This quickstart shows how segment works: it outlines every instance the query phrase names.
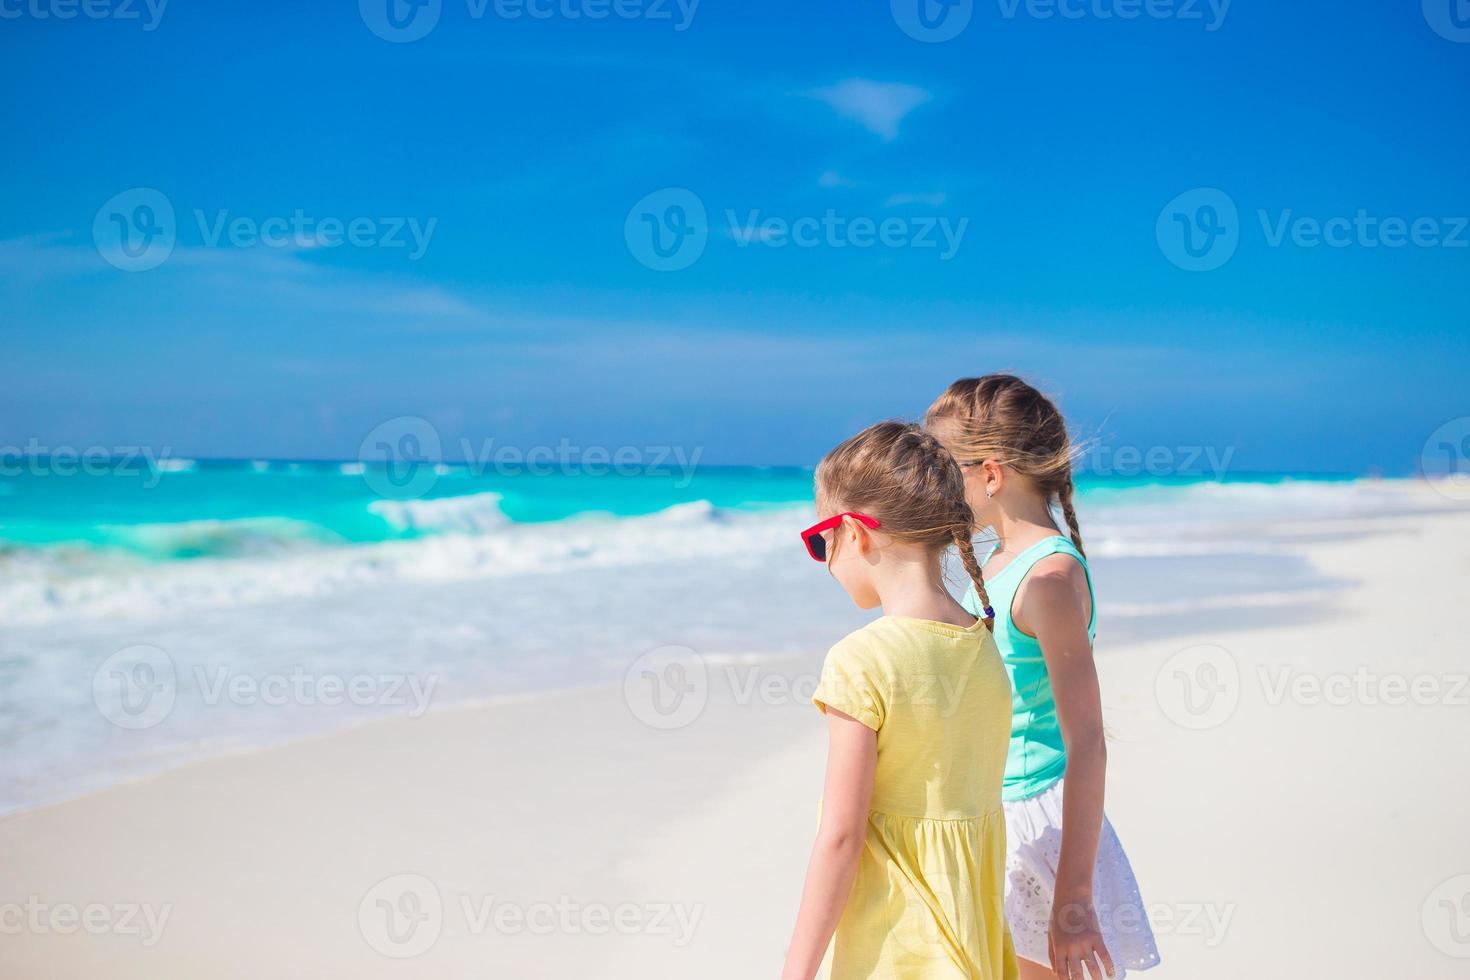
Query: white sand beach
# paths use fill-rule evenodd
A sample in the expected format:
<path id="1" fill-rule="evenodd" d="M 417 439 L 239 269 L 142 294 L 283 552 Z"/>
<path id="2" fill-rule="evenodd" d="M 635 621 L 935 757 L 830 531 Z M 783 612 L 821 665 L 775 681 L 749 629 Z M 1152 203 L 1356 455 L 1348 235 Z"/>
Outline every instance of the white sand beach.
<path id="1" fill-rule="evenodd" d="M 701 662 L 709 682 L 684 702 L 651 703 L 640 672 L 622 685 L 378 722 L 276 748 L 219 758 L 0 820 L 0 977 L 57 980 L 189 980 L 412 977 L 751 978 L 778 974 L 815 825 L 824 747 L 820 718 L 806 703 L 821 653 L 797 659 Z M 1470 691 L 1461 622 L 1470 557 L 1470 511 L 1319 522 L 1276 530 L 1337 589 L 1292 603 L 1225 602 L 1195 628 L 1119 645 L 1100 633 L 1099 656 L 1110 736 L 1109 813 L 1132 858 L 1160 944 L 1159 979 L 1303 976 L 1453 978 L 1470 970 Z"/>

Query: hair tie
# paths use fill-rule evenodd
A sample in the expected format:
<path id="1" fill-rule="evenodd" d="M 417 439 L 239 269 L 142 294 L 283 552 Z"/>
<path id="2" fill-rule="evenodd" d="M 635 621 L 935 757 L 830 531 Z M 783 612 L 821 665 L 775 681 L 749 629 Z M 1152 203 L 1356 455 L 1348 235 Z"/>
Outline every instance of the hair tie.
<path id="1" fill-rule="evenodd" d="M 995 619 L 995 614 L 994 610 L 991 606 L 987 605 L 983 609 L 986 618 Z"/>

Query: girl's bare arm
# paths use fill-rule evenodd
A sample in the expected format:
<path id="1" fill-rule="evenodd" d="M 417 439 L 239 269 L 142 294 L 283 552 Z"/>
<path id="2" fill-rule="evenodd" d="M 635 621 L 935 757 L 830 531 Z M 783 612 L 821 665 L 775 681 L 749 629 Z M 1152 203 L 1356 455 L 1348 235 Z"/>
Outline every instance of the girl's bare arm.
<path id="1" fill-rule="evenodd" d="M 865 838 L 877 753 L 876 733 L 848 715 L 829 707 L 828 711 L 829 749 L 820 825 L 810 859 L 797 920 L 782 973 L 783 980 L 813 980 L 850 893 Z"/>
<path id="2" fill-rule="evenodd" d="M 1101 936 L 1092 901 L 1093 877 L 1104 809 L 1106 754 L 1099 685 L 1087 626 L 1091 611 L 1085 570 L 1072 558 L 1059 554 L 1040 561 L 1029 574 L 1017 600 L 1015 624 L 1038 638 L 1042 648 L 1056 705 L 1058 721 L 1066 751 L 1061 852 L 1049 935 L 1054 969 L 1060 977 L 1080 976 L 1078 964 L 1085 961 L 1091 969 L 1095 954 L 1111 976 L 1112 963 Z"/>

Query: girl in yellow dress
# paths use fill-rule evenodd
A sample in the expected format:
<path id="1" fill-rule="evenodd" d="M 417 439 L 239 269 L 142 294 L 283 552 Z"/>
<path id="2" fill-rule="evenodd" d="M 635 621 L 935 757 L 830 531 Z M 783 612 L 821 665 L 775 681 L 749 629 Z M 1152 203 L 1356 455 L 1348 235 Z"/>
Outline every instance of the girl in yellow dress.
<path id="1" fill-rule="evenodd" d="M 1001 790 L 1010 730 L 1011 687 L 991 632 L 993 612 L 976 619 L 953 598 L 943 582 L 942 557 L 954 545 L 982 601 L 986 591 L 971 543 L 972 517 L 960 468 L 935 438 L 912 425 L 886 421 L 863 431 L 829 453 L 815 472 L 819 523 L 802 533 L 810 554 L 827 567 L 860 608 L 882 607 L 885 615 L 840 641 L 828 654 L 813 700 L 826 717 L 830 742 L 821 819 L 782 980 L 813 980 L 825 958 L 831 980 L 858 978 L 1004 980 L 1017 977 L 1017 965 L 1003 914 L 1005 843 Z"/>

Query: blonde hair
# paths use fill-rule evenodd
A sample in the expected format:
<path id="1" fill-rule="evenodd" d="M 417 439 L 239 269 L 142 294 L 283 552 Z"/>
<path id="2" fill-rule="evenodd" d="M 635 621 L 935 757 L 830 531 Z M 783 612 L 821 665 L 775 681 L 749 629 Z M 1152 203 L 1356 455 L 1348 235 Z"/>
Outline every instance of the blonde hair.
<path id="1" fill-rule="evenodd" d="M 1020 378 L 1006 374 L 995 374 L 955 381 L 927 410 L 925 425 L 932 429 L 935 422 L 944 421 L 952 434 L 945 442 L 960 464 L 969 465 L 988 460 L 1007 466 L 1030 481 L 1040 493 L 1057 498 L 1074 547 L 1086 557 L 1074 506 L 1073 464 L 1078 451 L 1069 438 L 1064 418 L 1051 400 Z"/>
<path id="2" fill-rule="evenodd" d="M 974 517 L 966 497 L 963 473 L 947 449 L 935 437 L 916 425 L 892 420 L 875 424 L 840 444 L 825 456 L 814 474 L 819 504 L 834 510 L 854 510 L 879 520 L 881 531 L 897 540 L 929 547 L 937 557 L 952 544 L 957 548 L 962 565 L 972 581 L 985 614 L 982 618 L 987 628 L 993 630 L 994 616 L 971 539 Z"/>

